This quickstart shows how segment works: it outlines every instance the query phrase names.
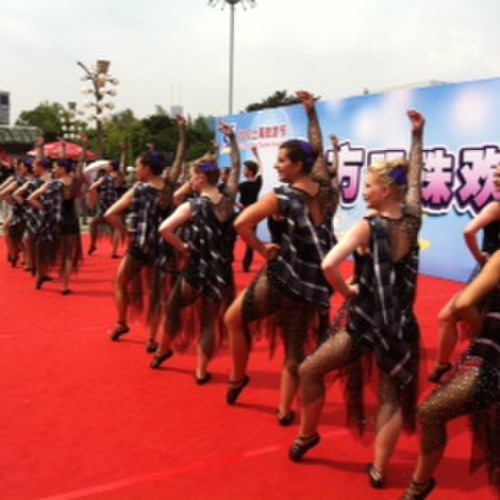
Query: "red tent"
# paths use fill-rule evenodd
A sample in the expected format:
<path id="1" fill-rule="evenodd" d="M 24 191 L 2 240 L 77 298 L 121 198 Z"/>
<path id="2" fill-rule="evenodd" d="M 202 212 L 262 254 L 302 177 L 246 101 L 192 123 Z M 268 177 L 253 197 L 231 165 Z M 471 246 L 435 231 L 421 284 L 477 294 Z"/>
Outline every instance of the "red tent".
<path id="1" fill-rule="evenodd" d="M 63 144 L 65 145 L 66 153 L 66 158 L 72 160 L 78 160 L 81 158 L 83 149 L 82 146 L 66 141 L 64 144 L 61 140 L 56 142 L 48 143 L 44 145 L 44 154 L 49 158 L 54 160 L 63 158 Z M 86 150 L 86 161 L 93 161 L 97 159 L 98 155 L 90 150 Z M 36 150 L 31 150 L 28 154 L 32 155 L 36 154 Z"/>

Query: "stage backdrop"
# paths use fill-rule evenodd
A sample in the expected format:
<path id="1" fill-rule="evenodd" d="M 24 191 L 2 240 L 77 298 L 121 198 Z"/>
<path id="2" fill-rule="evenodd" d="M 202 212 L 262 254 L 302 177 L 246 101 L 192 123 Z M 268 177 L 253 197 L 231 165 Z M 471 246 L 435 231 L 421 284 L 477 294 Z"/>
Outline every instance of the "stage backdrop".
<path id="1" fill-rule="evenodd" d="M 366 208 L 362 195 L 366 167 L 377 160 L 408 155 L 410 144 L 410 123 L 405 113 L 410 109 L 420 110 L 426 117 L 424 144 L 423 200 L 425 212 L 421 234 L 421 272 L 427 275 L 466 282 L 476 265 L 464 243 L 463 230 L 468 221 L 487 203 L 494 198 L 493 179 L 494 170 L 500 159 L 498 140 L 500 132 L 500 79 L 486 80 L 369 95 L 334 101 L 318 101 L 317 106 L 325 149 L 331 155 L 329 135 L 336 134 L 341 141 L 339 177 L 341 186 L 341 205 L 336 216 L 335 227 L 339 237 L 366 213 Z M 241 150 L 242 160 L 252 159 L 251 146 L 257 146 L 264 165 L 264 185 L 261 196 L 272 189 L 278 182 L 274 165 L 279 145 L 285 140 L 293 138 L 307 139 L 307 121 L 302 105 L 274 109 L 220 118 L 234 126 Z M 230 166 L 227 144 L 218 132 L 221 166 Z M 267 229 L 264 223 L 259 226 L 259 235 L 266 239 Z"/>

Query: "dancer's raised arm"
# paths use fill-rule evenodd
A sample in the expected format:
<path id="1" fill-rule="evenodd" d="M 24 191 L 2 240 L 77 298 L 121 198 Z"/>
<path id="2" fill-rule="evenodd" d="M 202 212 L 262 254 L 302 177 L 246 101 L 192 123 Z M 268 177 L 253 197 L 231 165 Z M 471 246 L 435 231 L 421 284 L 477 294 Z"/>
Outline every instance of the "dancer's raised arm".
<path id="1" fill-rule="evenodd" d="M 231 169 L 226 189 L 226 194 L 233 199 L 235 199 L 238 193 L 238 185 L 240 177 L 241 167 L 240 152 L 234 131 L 231 126 L 221 121 L 220 130 L 229 139 L 230 143 Z"/>
<path id="2" fill-rule="evenodd" d="M 425 117 L 416 110 L 411 110 L 407 113 L 412 125 L 412 138 L 409 162 L 408 183 L 408 189 L 406 199 L 406 205 L 415 215 L 420 216 L 422 209 L 422 181 L 421 181 L 423 165 L 423 134 L 425 122 Z"/>
<path id="3" fill-rule="evenodd" d="M 297 96 L 301 101 L 304 106 L 308 119 L 308 132 L 309 142 L 315 152 L 316 160 L 312 169 L 311 174 L 314 177 L 325 181 L 329 181 L 330 177 L 324 155 L 324 148 L 320 126 L 315 105 L 316 100 L 311 93 L 304 91 L 297 91 Z"/>
<path id="4" fill-rule="evenodd" d="M 176 154 L 173 165 L 168 170 L 166 176 L 168 181 L 175 183 L 181 174 L 182 172 L 185 161 L 187 142 L 187 129 L 186 122 L 185 118 L 181 115 L 177 115 L 176 119 L 179 132 L 179 140 L 177 146 Z"/>

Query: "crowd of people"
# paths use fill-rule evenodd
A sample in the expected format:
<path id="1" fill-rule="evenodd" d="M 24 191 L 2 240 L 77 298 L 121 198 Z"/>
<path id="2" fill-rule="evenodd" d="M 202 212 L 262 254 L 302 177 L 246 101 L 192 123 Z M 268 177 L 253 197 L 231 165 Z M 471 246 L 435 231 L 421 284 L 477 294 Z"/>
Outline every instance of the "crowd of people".
<path id="1" fill-rule="evenodd" d="M 440 334 L 438 360 L 429 381 L 440 385 L 419 407 L 420 327 L 414 311 L 419 263 L 418 235 L 422 224 L 422 185 L 424 116 L 415 110 L 407 112 L 412 135 L 409 157 L 369 165 L 363 193 L 369 211 L 338 242 L 334 232 L 334 216 L 340 201 L 338 177 L 339 140 L 331 135 L 334 157 L 333 166 L 327 163 L 314 97 L 308 92 L 297 92 L 308 120 L 309 139 L 289 139 L 280 146 L 275 167 L 281 183 L 259 200 L 264 172 L 257 148 L 251 149 L 255 159 L 243 163 L 245 180 L 241 182 L 241 159 L 235 132 L 221 121 L 220 130 L 230 145 L 231 168 L 219 169 L 216 149 L 193 161 L 186 161 L 186 120 L 178 116 L 179 139 L 174 164 L 166 167 L 164 154 L 150 147 L 135 160 L 136 182 L 126 186 L 120 161 L 111 162 L 88 190 L 98 209 L 90 225 L 89 257 L 97 250 L 100 232 L 113 238 L 112 258 L 118 258 L 119 245 L 127 245 L 118 267 L 115 290 L 117 321 L 110 338 L 116 342 L 130 332 L 130 315 L 141 313 L 150 332 L 145 350 L 152 354 L 151 369 L 158 369 L 176 353 L 196 345 L 195 381 L 199 386 L 211 382 L 209 366 L 226 337 L 233 360 L 226 397 L 227 404 L 235 405 L 251 381 L 247 369 L 254 339 L 265 334 L 273 353 L 281 341 L 285 353 L 277 406 L 277 424 L 287 427 L 298 418 L 293 409 L 300 394 L 299 434 L 289 449 L 289 459 L 298 463 L 321 441 L 318 429 L 326 396 L 325 376 L 333 371 L 346 385 L 348 417 L 361 431 L 366 428 L 368 407 L 364 403 L 364 387 L 375 383 L 378 396 L 374 456 L 366 471 L 372 488 L 384 488 L 401 431 L 420 432 L 420 452 L 410 484 L 402 499 L 425 499 L 436 486 L 435 471 L 445 452 L 447 422 L 460 416 L 471 415 L 473 435 L 487 465 L 491 484 L 500 490 L 500 201 L 493 201 L 464 229 L 465 241 L 479 266 L 467 286 L 444 306 L 439 316 Z M 20 258 L 35 277 L 39 290 L 58 266 L 63 295 L 71 295 L 70 280 L 80 265 L 84 254 L 75 201 L 82 181 L 86 145 L 85 141 L 81 160 L 75 164 L 63 158 L 53 163 L 43 156 L 43 141 L 38 141 L 36 158 L 19 162 L 16 173 L 0 184 L 0 197 L 12 206 L 4 228 L 8 261 L 15 267 Z M 235 241 L 239 236 L 246 246 L 242 270 L 250 273 L 254 251 L 263 256 L 267 264 L 254 277 L 250 285 L 236 296 L 233 265 Z M 461 332 L 470 340 L 470 346 L 455 367 L 450 363 Z M 342 274 L 342 264 L 353 255 L 355 276 L 347 280 Z M 342 308 L 332 315 L 331 300 L 334 292 L 345 298 Z M 271 241 L 262 241 L 255 229 L 266 220 Z M 500 194 L 500 165 L 495 172 L 494 186 Z M 483 229 L 485 236 L 481 251 L 476 236 Z"/>

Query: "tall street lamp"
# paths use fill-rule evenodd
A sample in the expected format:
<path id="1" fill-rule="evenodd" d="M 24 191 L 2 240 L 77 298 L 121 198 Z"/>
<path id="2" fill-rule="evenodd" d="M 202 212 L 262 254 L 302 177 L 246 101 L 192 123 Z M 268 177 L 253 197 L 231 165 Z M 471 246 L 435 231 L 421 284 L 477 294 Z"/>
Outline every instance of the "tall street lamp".
<path id="1" fill-rule="evenodd" d="M 81 79 L 90 85 L 82 89 L 83 94 L 91 96 L 92 99 L 84 104 L 91 112 L 89 119 L 95 121 L 98 141 L 98 153 L 102 156 L 104 151 L 103 130 L 103 121 L 105 117 L 105 111 L 114 109 L 115 106 L 113 102 L 105 101 L 105 98 L 116 96 L 116 90 L 111 87 L 116 87 L 119 83 L 117 79 L 111 76 L 109 72 L 110 61 L 104 60 L 98 60 L 95 67 L 91 69 L 87 68 L 82 62 L 78 61 L 77 65 L 83 68 L 84 74 Z"/>
<path id="2" fill-rule="evenodd" d="M 235 10 L 236 4 L 241 4 L 246 11 L 247 6 L 252 7 L 256 7 L 256 0 L 208 0 L 209 6 L 216 7 L 217 5 L 221 5 L 221 10 L 223 10 L 226 4 L 230 4 L 230 40 L 229 63 L 229 95 L 228 114 L 231 115 L 233 111 L 233 98 L 234 76 L 234 32 Z"/>
<path id="3" fill-rule="evenodd" d="M 82 130 L 82 122 L 78 122 L 77 115 L 83 113 L 77 109 L 77 104 L 74 100 L 67 103 L 67 108 L 62 107 L 59 111 L 61 121 L 62 137 L 66 140 L 74 141 L 78 139 Z"/>

